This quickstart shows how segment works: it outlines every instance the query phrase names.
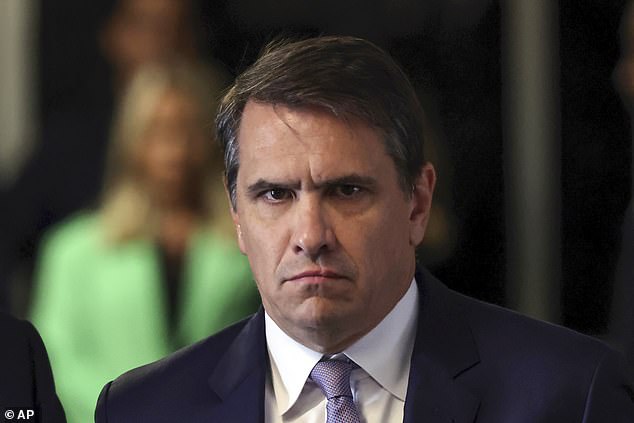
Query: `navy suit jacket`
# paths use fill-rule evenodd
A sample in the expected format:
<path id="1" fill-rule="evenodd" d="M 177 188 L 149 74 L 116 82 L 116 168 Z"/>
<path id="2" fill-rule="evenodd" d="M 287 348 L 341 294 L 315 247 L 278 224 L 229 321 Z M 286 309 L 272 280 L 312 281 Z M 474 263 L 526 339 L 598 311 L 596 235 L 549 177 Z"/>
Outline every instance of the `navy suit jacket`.
<path id="1" fill-rule="evenodd" d="M 504 309 L 463 296 L 448 289 L 428 273 L 416 275 L 419 286 L 419 318 L 404 412 L 404 422 L 484 423 L 590 422 L 605 423 L 634 422 L 633 392 L 620 355 L 599 341 L 563 328 L 530 319 Z M 97 402 L 96 423 L 159 422 L 264 422 L 264 392 L 269 366 L 264 327 L 264 315 L 261 309 L 253 317 L 159 361 L 126 373 L 104 387 Z"/>

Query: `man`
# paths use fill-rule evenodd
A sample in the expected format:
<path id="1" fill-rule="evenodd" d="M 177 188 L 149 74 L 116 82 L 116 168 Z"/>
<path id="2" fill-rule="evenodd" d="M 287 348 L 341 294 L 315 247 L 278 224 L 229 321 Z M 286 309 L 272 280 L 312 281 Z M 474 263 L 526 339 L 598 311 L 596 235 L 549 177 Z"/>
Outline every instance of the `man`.
<path id="1" fill-rule="evenodd" d="M 436 176 L 432 165 L 424 161 L 422 143 L 425 136 L 423 113 L 407 78 L 386 53 L 367 41 L 346 37 L 326 37 L 270 46 L 255 64 L 238 77 L 222 103 L 217 121 L 218 137 L 225 151 L 225 178 L 240 247 L 248 257 L 265 307 L 253 317 L 170 357 L 128 373 L 107 385 L 99 397 L 96 422 L 180 421 L 195 422 L 607 422 L 634 421 L 634 406 L 618 354 L 593 339 L 470 299 L 450 291 L 423 269 L 416 271 L 415 250 L 424 238 Z"/>
<path id="2" fill-rule="evenodd" d="M 13 419 L 35 421 L 43 423 L 66 423 L 64 411 L 56 394 L 52 373 L 45 348 L 41 338 L 35 329 L 30 323 L 16 319 L 7 314 L 0 312 L 0 338 L 2 342 L 0 349 L 0 415 L 3 421 L 9 421 Z"/>

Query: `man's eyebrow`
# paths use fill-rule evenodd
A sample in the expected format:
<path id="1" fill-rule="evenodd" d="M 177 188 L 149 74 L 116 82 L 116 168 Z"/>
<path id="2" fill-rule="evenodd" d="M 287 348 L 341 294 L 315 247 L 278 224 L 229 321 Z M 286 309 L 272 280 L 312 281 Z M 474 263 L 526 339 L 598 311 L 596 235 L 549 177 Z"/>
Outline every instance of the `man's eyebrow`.
<path id="1" fill-rule="evenodd" d="M 325 180 L 316 185 L 319 187 L 329 187 L 345 185 L 352 185 L 370 188 L 376 187 L 378 181 L 374 178 L 369 176 L 364 176 L 354 173 L 331 179 Z"/>

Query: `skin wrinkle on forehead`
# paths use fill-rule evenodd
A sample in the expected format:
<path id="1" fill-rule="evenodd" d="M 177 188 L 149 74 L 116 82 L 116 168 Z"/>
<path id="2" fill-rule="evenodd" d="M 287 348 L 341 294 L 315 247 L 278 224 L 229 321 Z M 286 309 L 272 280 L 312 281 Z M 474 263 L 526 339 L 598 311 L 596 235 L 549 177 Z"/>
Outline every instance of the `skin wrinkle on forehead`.
<path id="1" fill-rule="evenodd" d="M 314 161 L 313 156 L 326 156 L 326 154 L 313 151 L 311 139 L 307 134 L 315 132 L 316 127 L 313 121 L 304 119 L 299 116 L 305 113 L 313 113 L 321 115 L 333 117 L 344 124 L 347 130 L 349 140 L 355 137 L 355 133 L 353 127 L 353 123 L 348 119 L 343 119 L 334 115 L 328 110 L 316 107 L 291 107 L 280 104 L 271 104 L 272 108 L 278 120 L 282 124 L 292 133 L 297 141 L 304 147 L 305 151 L 301 153 L 293 154 L 285 151 L 279 154 L 280 158 L 290 156 L 301 157 L 308 155 L 309 159 L 308 170 L 309 178 L 307 178 L 308 187 L 301 181 L 284 181 L 286 185 L 296 186 L 300 189 L 315 189 L 321 187 L 320 181 L 333 179 L 328 177 L 324 177 L 320 174 L 313 173 L 323 167 L 319 157 Z M 254 148 L 256 151 L 261 150 L 267 150 L 270 145 L 263 143 Z M 338 142 L 334 134 L 328 136 L 328 142 L 333 143 Z M 365 179 L 357 175 L 346 175 L 344 176 L 360 180 Z M 355 119 L 357 124 L 366 124 L 360 119 Z M 324 138 L 320 136 L 320 142 Z M 342 179 L 337 177 L 334 179 Z"/>
<path id="2" fill-rule="evenodd" d="M 278 117 L 292 132 L 297 134 L 300 142 L 301 138 L 299 135 L 299 130 L 295 129 L 291 121 L 295 121 L 296 124 L 306 123 L 306 121 L 298 118 L 294 112 L 323 114 L 331 116 L 343 123 L 347 125 L 351 138 L 353 135 L 353 129 L 350 121 L 351 119 L 340 116 L 329 109 L 318 107 L 293 107 L 282 104 L 273 104 L 272 106 L 275 113 Z M 361 119 L 356 118 L 357 123 L 368 124 Z"/>

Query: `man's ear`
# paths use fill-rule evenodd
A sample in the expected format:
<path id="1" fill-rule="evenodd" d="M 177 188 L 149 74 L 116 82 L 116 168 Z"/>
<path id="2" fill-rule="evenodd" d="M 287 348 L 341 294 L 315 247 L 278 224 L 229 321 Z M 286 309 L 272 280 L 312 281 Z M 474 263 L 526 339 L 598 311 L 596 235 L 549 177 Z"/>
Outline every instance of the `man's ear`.
<path id="1" fill-rule="evenodd" d="M 227 196 L 230 210 L 231 217 L 235 228 L 239 247 L 241 252 L 244 254 L 246 254 L 245 244 L 244 243 L 241 225 L 240 224 L 240 218 L 239 214 L 237 210 L 237 204 L 232 203 L 231 197 L 227 188 L 227 183 L 224 184 L 225 190 L 225 195 Z"/>
<path id="2" fill-rule="evenodd" d="M 432 203 L 432 199 L 436 181 L 436 175 L 434 167 L 431 163 L 426 163 L 421 169 L 412 188 L 411 199 L 411 210 L 409 219 L 410 223 L 410 244 L 415 247 L 423 241 L 429 219 Z"/>

